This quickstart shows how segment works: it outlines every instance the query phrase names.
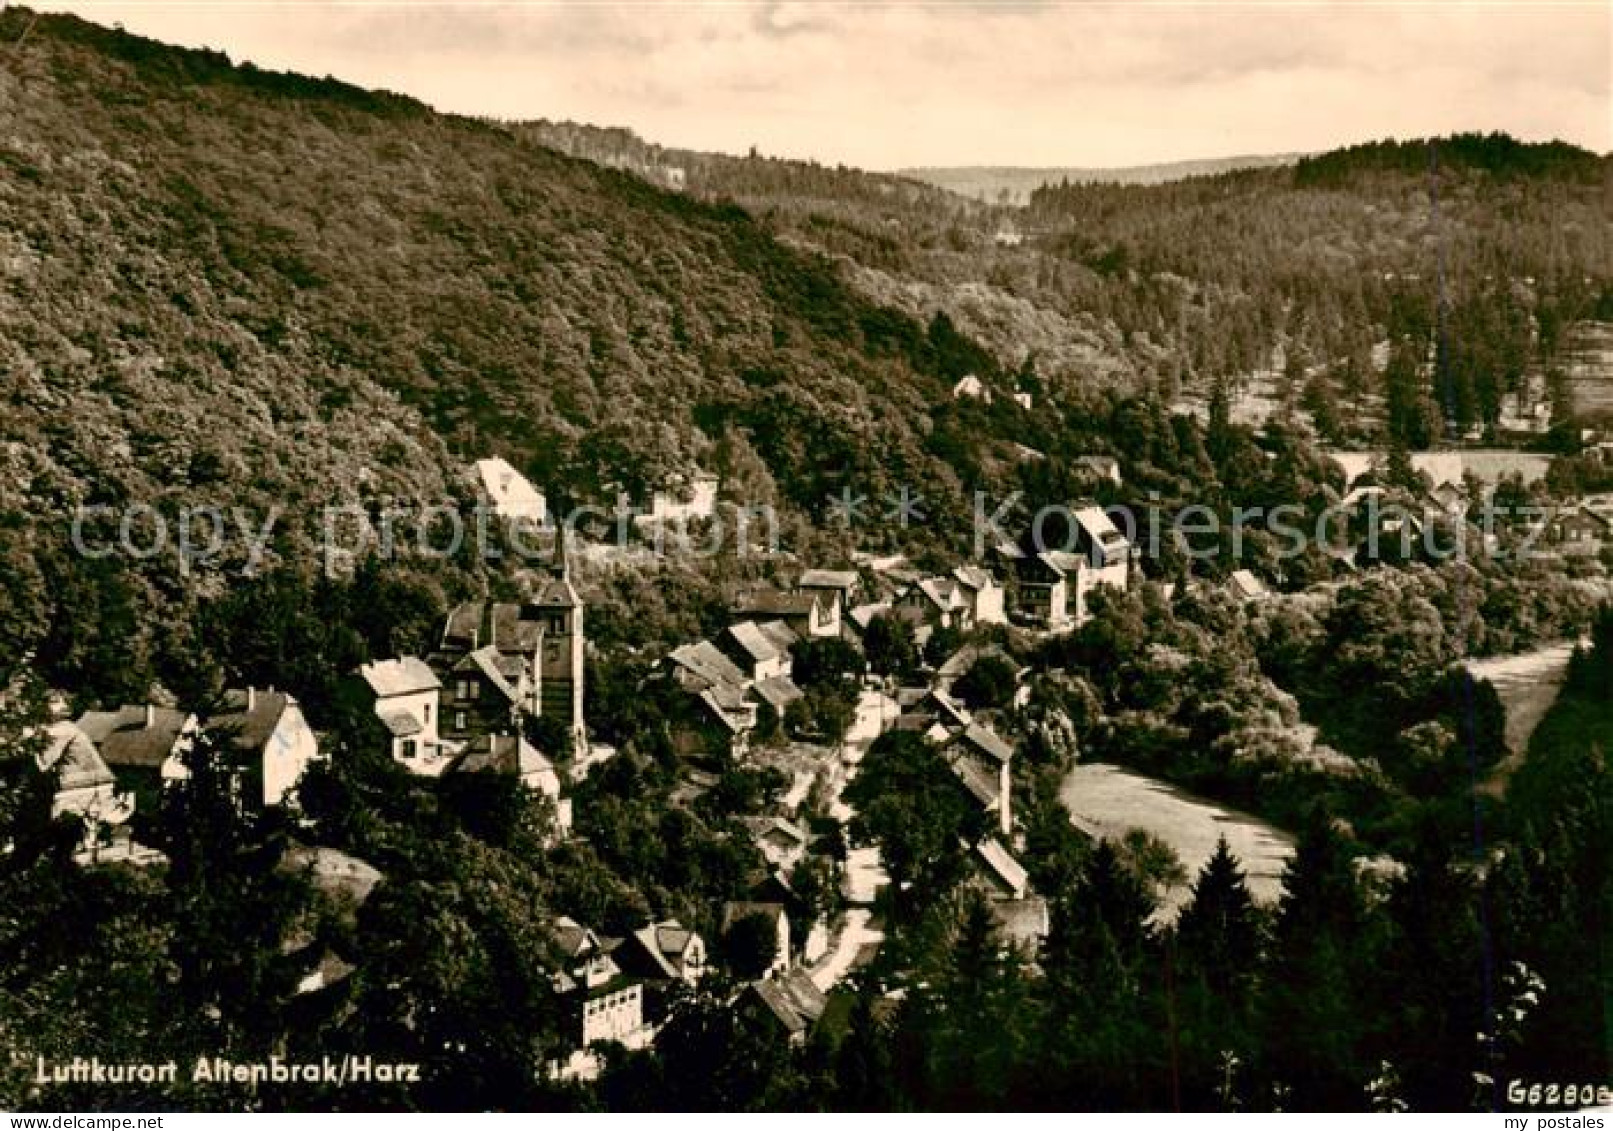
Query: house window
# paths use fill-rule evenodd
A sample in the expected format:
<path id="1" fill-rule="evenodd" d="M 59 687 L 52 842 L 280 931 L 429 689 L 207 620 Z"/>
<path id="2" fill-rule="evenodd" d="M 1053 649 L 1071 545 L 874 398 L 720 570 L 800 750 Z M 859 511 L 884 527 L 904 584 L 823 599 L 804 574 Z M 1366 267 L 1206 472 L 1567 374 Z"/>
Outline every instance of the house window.
<path id="1" fill-rule="evenodd" d="M 402 754 L 405 759 L 415 759 L 417 751 L 417 745 L 416 740 L 405 740 L 402 745 Z"/>
<path id="2" fill-rule="evenodd" d="M 467 713 L 464 711 L 456 711 L 454 715 L 454 724 L 456 730 L 465 730 L 467 727 Z"/>
<path id="3" fill-rule="evenodd" d="M 429 726 L 431 719 L 432 706 L 428 703 L 423 705 L 423 720 L 425 724 Z"/>

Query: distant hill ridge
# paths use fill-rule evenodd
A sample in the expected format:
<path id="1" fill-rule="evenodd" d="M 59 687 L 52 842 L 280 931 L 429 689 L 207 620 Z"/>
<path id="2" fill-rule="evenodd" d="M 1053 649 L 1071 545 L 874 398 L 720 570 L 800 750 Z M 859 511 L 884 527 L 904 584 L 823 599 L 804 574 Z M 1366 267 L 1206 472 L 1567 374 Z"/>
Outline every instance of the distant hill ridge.
<path id="1" fill-rule="evenodd" d="M 895 170 L 895 175 L 927 183 L 965 197 L 993 203 L 1024 204 L 1040 186 L 1063 182 L 1153 185 L 1198 176 L 1208 176 L 1240 169 L 1280 167 L 1295 164 L 1305 153 L 1246 155 L 1121 167 L 1035 167 L 999 166 L 915 167 Z"/>

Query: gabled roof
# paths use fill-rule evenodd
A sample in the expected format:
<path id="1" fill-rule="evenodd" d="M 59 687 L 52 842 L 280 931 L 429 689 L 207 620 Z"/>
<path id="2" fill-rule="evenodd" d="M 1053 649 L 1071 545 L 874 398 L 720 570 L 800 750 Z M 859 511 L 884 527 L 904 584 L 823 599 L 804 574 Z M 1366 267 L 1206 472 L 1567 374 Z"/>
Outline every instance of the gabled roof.
<path id="1" fill-rule="evenodd" d="M 787 676 L 780 675 L 760 681 L 754 686 L 757 695 L 776 710 L 781 711 L 791 703 L 804 697 L 804 692 Z"/>
<path id="2" fill-rule="evenodd" d="M 745 817 L 740 820 L 757 840 L 777 836 L 804 846 L 810 841 L 810 834 L 798 824 L 782 817 Z"/>
<path id="3" fill-rule="evenodd" d="M 848 593 L 858 585 L 858 574 L 852 570 L 807 569 L 802 573 L 797 583 L 798 589 L 826 589 Z"/>
<path id="4" fill-rule="evenodd" d="M 757 663 L 764 663 L 781 658 L 781 652 L 768 636 L 758 625 L 751 621 L 741 621 L 732 625 L 726 630 L 728 635 L 751 660 Z"/>
<path id="5" fill-rule="evenodd" d="M 794 632 L 784 620 L 774 620 L 763 622 L 758 625 L 760 630 L 772 644 L 782 652 L 787 652 L 800 642 L 800 636 Z"/>
<path id="6" fill-rule="evenodd" d="M 1082 555 L 1068 551 L 1044 551 L 1035 555 L 1035 558 L 1059 576 L 1078 571 L 1088 560 Z"/>
<path id="7" fill-rule="evenodd" d="M 976 854 L 992 875 L 1010 892 L 1018 896 L 1028 890 L 1029 882 L 1028 873 L 997 838 L 987 838 L 975 846 Z"/>
<path id="8" fill-rule="evenodd" d="M 516 687 L 511 684 L 502 669 L 501 654 L 495 646 L 488 645 L 466 655 L 455 668 L 455 671 L 479 671 L 503 695 L 512 703 L 520 701 L 520 694 Z"/>
<path id="9" fill-rule="evenodd" d="M 89 789 L 114 783 L 113 774 L 86 734 L 74 723 L 63 721 L 51 724 L 46 730 L 47 744 L 35 757 L 41 771 L 56 773 L 58 790 Z"/>
<path id="10" fill-rule="evenodd" d="M 681 646 L 669 654 L 669 660 L 676 666 L 695 676 L 699 680 L 709 685 L 724 684 L 743 685 L 747 678 L 744 672 L 725 655 L 711 642 L 704 640 Z"/>
<path id="11" fill-rule="evenodd" d="M 381 721 L 391 735 L 397 738 L 407 738 L 420 733 L 424 730 L 424 723 L 411 712 L 403 709 L 380 714 Z"/>
<path id="12" fill-rule="evenodd" d="M 723 905 L 720 923 L 720 927 L 724 935 L 738 921 L 755 916 L 763 916 L 776 923 L 781 916 L 787 918 L 787 910 L 781 902 L 730 901 Z"/>
<path id="13" fill-rule="evenodd" d="M 270 690 L 255 690 L 250 693 L 242 689 L 231 689 L 225 693 L 226 712 L 208 719 L 208 727 L 230 734 L 237 749 L 257 751 L 265 745 L 278 726 L 287 709 L 296 702 L 287 694 Z"/>
<path id="14" fill-rule="evenodd" d="M 1129 550 L 1130 543 L 1114 524 L 1103 508 L 1095 505 L 1081 508 L 1072 515 L 1077 525 L 1096 547 L 1102 550 L 1106 561 L 1111 555 L 1122 554 Z"/>
<path id="15" fill-rule="evenodd" d="M 891 605 L 887 602 L 877 602 L 858 605 L 849 610 L 847 618 L 860 629 L 866 630 L 873 619 L 882 614 L 890 612 Z"/>
<path id="16" fill-rule="evenodd" d="M 971 720 L 961 736 L 962 741 L 972 748 L 981 752 L 998 762 L 1005 763 L 1012 760 L 1014 752 L 1012 747 L 986 724 Z"/>
<path id="17" fill-rule="evenodd" d="M 996 807 L 1000 800 L 1000 782 L 997 774 L 991 772 L 977 760 L 960 753 L 952 754 L 947 763 L 957 779 L 982 807 L 989 810 Z"/>
<path id="18" fill-rule="evenodd" d="M 170 757 L 182 734 L 192 719 L 184 712 L 166 708 L 127 705 L 113 712 L 86 712 L 78 721 L 78 726 L 97 748 L 102 758 L 108 765 L 132 768 L 158 768 Z"/>
<path id="19" fill-rule="evenodd" d="M 807 1032 L 823 1014 L 828 1000 L 804 970 L 790 970 L 774 978 L 754 983 L 749 988 L 792 1037 Z"/>
<path id="20" fill-rule="evenodd" d="M 631 935 L 631 953 L 643 957 L 647 966 L 658 975 L 671 979 L 681 977 L 684 959 L 696 935 L 674 918 L 657 923 L 651 922 Z"/>
<path id="21" fill-rule="evenodd" d="M 471 739 L 461 754 L 447 768 L 447 773 L 472 773 L 491 772 L 523 779 L 533 775 L 554 771 L 555 767 L 551 761 L 522 737 L 507 735 L 480 735 Z"/>
<path id="22" fill-rule="evenodd" d="M 996 587 L 996 579 L 989 571 L 981 567 L 972 565 L 965 565 L 954 568 L 952 575 L 963 588 L 977 591 Z"/>
<path id="23" fill-rule="evenodd" d="M 435 674 L 423 660 L 413 656 L 384 660 L 360 666 L 360 675 L 379 698 L 436 690 L 441 686 Z"/>

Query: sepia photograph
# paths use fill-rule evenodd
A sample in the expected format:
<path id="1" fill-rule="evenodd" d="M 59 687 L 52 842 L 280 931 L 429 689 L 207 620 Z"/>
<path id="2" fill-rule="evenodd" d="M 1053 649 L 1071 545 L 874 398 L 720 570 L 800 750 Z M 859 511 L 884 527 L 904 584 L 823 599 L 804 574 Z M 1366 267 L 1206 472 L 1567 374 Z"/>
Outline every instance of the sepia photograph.
<path id="1" fill-rule="evenodd" d="M 1130 1113 L 1487 1113 L 1491 1131 L 1597 1130 L 1613 1107 L 1613 3 L 1603 0 L 0 0 L 0 1129 L 156 1131 L 226 1114 L 545 1113 L 560 1123 L 649 1112 L 840 1115 L 947 1112 L 1090 1113 L 1108 1128 Z"/>

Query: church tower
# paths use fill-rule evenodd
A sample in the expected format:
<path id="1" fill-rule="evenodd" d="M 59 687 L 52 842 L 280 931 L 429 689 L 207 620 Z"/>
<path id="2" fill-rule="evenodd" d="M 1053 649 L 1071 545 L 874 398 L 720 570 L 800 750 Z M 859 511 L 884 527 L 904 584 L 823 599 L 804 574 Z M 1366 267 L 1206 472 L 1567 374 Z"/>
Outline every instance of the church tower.
<path id="1" fill-rule="evenodd" d="M 584 605 L 571 579 L 566 535 L 563 528 L 557 533 L 555 573 L 540 584 L 535 595 L 523 604 L 521 620 L 535 624 L 534 686 L 537 715 L 565 723 L 579 749 L 587 743 L 584 716 L 585 645 Z"/>

